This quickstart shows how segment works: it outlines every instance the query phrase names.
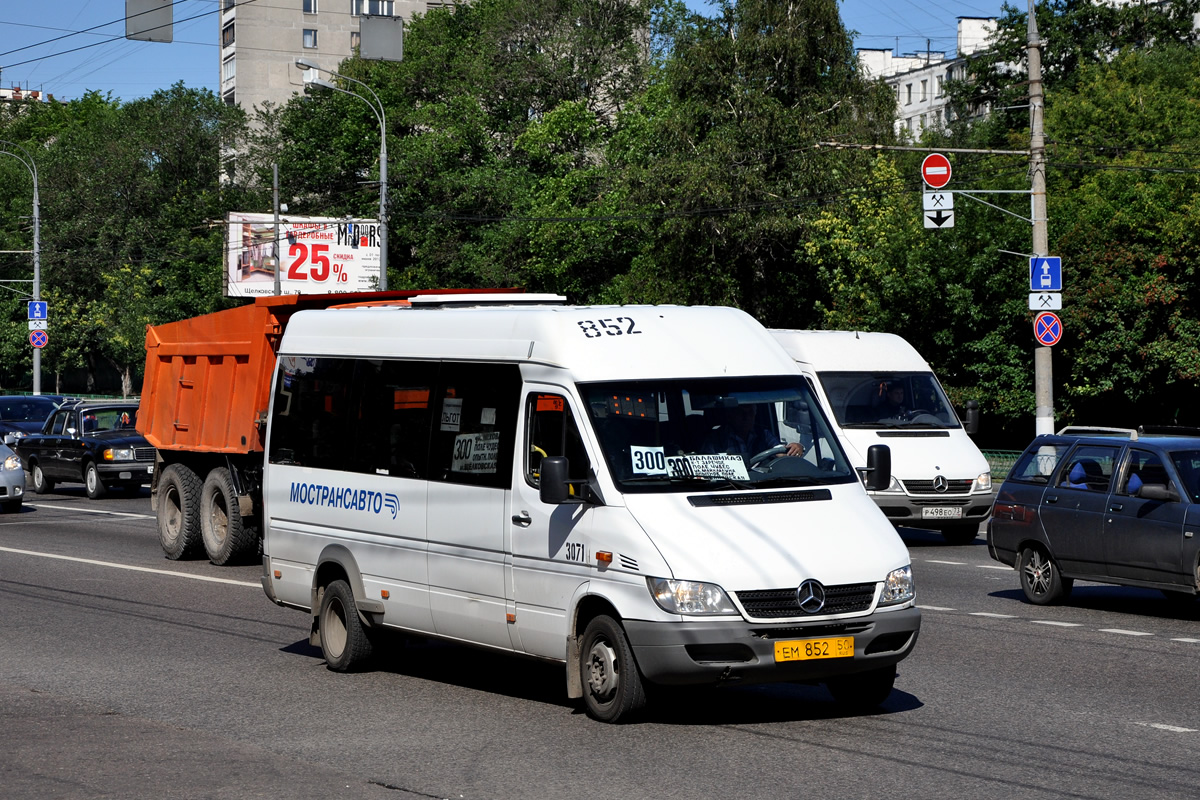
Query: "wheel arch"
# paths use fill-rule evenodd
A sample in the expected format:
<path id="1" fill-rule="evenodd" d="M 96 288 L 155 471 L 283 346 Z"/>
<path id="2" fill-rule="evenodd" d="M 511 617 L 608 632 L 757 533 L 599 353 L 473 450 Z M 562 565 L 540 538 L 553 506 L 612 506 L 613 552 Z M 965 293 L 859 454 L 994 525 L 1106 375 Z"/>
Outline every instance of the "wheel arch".
<path id="1" fill-rule="evenodd" d="M 367 599 L 360 570 L 354 556 L 346 546 L 332 543 L 324 548 L 317 560 L 311 589 L 310 608 L 314 618 L 319 614 L 319 597 L 321 590 L 335 580 L 344 579 L 350 586 L 360 616 L 366 625 L 371 626 L 375 623 L 372 615 L 384 613 L 383 601 Z"/>

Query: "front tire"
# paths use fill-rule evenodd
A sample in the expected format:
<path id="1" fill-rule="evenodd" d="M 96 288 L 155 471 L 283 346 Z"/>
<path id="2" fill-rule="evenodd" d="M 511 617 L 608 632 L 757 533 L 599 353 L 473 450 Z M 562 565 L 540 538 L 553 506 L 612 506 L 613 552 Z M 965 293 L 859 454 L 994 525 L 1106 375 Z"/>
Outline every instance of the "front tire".
<path id="1" fill-rule="evenodd" d="M 359 668 L 373 656 L 373 645 L 359 617 L 352 591 L 346 581 L 338 579 L 332 582 L 322 590 L 319 611 L 319 631 L 322 650 L 329 669 L 338 672 L 348 672 Z"/>
<path id="2" fill-rule="evenodd" d="M 893 664 L 886 667 L 827 680 L 826 687 L 837 703 L 851 710 L 859 712 L 867 712 L 875 710 L 885 702 L 893 690 L 897 667 Z"/>
<path id="3" fill-rule="evenodd" d="M 614 723 L 621 721 L 646 705 L 646 694 L 631 648 L 621 626 L 613 618 L 602 615 L 591 620 L 584 631 L 580 652 L 580 667 L 585 703 L 588 714 L 599 721 Z"/>
<path id="4" fill-rule="evenodd" d="M 253 550 L 257 536 L 254 527 L 246 525 L 242 517 L 230 471 L 226 468 L 220 467 L 212 470 L 205 479 L 200 496 L 200 527 L 205 550 L 211 562 L 220 566 L 245 559 Z"/>
<path id="5" fill-rule="evenodd" d="M 201 483 L 195 472 L 182 464 L 170 464 L 162 472 L 159 485 L 159 503 L 157 518 L 160 543 L 167 559 L 176 560 L 192 557 L 198 553 L 201 543 L 199 502 Z"/>
<path id="6" fill-rule="evenodd" d="M 1026 547 L 1021 553 L 1018 565 L 1022 590 L 1028 602 L 1037 605 L 1049 605 L 1057 602 L 1069 593 L 1073 585 L 1073 579 L 1063 579 L 1056 563 L 1039 547 Z"/>
<path id="7" fill-rule="evenodd" d="M 98 499 L 104 497 L 107 493 L 107 488 L 101 478 L 97 467 L 94 462 L 89 462 L 85 467 L 85 486 L 88 497 L 92 499 Z"/>
<path id="8" fill-rule="evenodd" d="M 38 494 L 46 494 L 52 491 L 54 487 L 54 481 L 48 478 L 43 471 L 39 463 L 34 462 L 31 467 L 31 475 L 34 491 Z"/>

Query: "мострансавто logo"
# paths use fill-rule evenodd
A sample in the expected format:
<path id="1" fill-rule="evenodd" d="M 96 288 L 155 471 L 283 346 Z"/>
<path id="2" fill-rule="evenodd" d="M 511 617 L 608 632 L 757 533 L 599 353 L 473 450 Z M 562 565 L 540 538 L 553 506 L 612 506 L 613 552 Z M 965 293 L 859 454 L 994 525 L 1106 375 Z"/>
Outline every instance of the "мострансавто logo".
<path id="1" fill-rule="evenodd" d="M 296 503 L 351 510 L 365 511 L 380 514 L 386 508 L 394 520 L 397 516 L 399 507 L 399 497 L 392 493 L 383 493 L 370 490 L 328 486 L 321 484 L 292 482 L 290 490 L 289 501 Z"/>

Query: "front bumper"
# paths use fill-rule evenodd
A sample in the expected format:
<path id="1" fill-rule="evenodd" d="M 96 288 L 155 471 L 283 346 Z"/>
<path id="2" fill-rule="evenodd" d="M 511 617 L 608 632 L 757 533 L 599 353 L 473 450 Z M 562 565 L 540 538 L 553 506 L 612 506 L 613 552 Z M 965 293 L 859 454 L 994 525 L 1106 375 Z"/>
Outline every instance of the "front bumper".
<path id="1" fill-rule="evenodd" d="M 912 495 L 868 493 L 892 524 L 908 527 L 935 529 L 973 524 L 979 525 L 989 518 L 996 493 L 992 492 L 964 495 Z M 961 516 L 955 517 L 938 516 L 930 517 L 925 514 L 945 514 L 948 509 L 961 509 Z"/>
<path id="2" fill-rule="evenodd" d="M 0 471 L 0 501 L 5 503 L 23 498 L 26 486 L 26 482 L 23 469 Z"/>
<path id="3" fill-rule="evenodd" d="M 624 621 L 625 629 L 642 674 L 651 682 L 667 685 L 699 685 L 732 682 L 757 683 L 794 681 L 815 682 L 833 677 L 871 670 L 897 663 L 909 655 L 918 637 L 921 619 L 918 607 L 876 613 L 865 617 L 804 623 L 754 623 L 739 619 L 671 622 Z M 854 636 L 854 657 L 775 662 L 775 642 L 831 637 Z"/>
<path id="4" fill-rule="evenodd" d="M 113 482 L 135 482 L 147 483 L 153 478 L 154 461 L 116 462 L 110 462 L 96 461 L 96 467 L 102 481 L 106 483 Z"/>

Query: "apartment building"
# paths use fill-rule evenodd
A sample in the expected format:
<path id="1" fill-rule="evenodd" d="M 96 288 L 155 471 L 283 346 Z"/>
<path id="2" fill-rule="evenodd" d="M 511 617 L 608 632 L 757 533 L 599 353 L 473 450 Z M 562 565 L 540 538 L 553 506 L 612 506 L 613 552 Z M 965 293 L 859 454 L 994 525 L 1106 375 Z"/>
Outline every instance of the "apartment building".
<path id="1" fill-rule="evenodd" d="M 220 93 L 226 103 L 239 105 L 248 112 L 266 102 L 281 105 L 303 89 L 304 73 L 295 67 L 295 60 L 302 57 L 324 69 L 336 70 L 341 62 L 355 52 L 360 44 L 360 26 L 364 16 L 411 19 L 414 13 L 425 13 L 431 8 L 453 5 L 453 0 L 430 2 L 423 0 L 220 0 Z"/>
<path id="2" fill-rule="evenodd" d="M 995 29 L 995 18 L 958 17 L 957 46 L 954 55 L 948 56 L 945 52 L 929 51 L 899 55 L 888 49 L 858 49 L 859 64 L 869 78 L 883 78 L 894 90 L 897 98 L 896 131 L 906 133 L 915 140 L 925 128 L 942 128 L 950 121 L 948 99 L 945 90 L 948 81 L 965 79 L 967 61 L 971 55 L 985 49 Z M 985 107 L 973 110 L 976 115 L 986 115 L 990 109 Z"/>

